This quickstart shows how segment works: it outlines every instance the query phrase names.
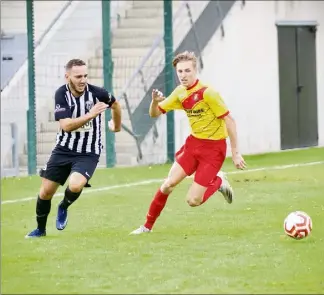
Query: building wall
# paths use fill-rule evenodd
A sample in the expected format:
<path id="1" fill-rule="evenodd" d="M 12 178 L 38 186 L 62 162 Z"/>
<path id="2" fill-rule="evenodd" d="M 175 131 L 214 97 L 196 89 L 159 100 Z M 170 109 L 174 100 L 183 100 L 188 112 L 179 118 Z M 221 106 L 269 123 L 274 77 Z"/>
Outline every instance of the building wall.
<path id="1" fill-rule="evenodd" d="M 277 30 L 276 21 L 316 21 L 318 25 L 317 35 L 316 39 L 318 118 L 319 145 L 324 146 L 324 2 L 320 1 L 247 1 L 244 7 L 241 1 L 237 1 L 224 21 L 225 37 L 221 36 L 220 30 L 217 31 L 203 52 L 204 68 L 198 77 L 203 81 L 210 84 L 221 93 L 237 122 L 241 153 L 248 154 L 276 151 L 280 151 L 280 117 L 279 76 Z M 176 148 L 179 148 L 184 141 L 189 132 L 188 121 L 183 112 L 176 112 Z"/>

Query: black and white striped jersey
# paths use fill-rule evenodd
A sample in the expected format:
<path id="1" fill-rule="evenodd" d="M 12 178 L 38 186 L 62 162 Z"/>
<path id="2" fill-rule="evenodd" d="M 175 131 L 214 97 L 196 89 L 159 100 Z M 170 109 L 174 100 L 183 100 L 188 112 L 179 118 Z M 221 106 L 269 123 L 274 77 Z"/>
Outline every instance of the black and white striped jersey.
<path id="1" fill-rule="evenodd" d="M 55 108 L 54 113 L 56 121 L 66 118 L 76 118 L 85 115 L 96 103 L 101 102 L 107 103 L 110 108 L 115 101 L 115 97 L 103 88 L 88 84 L 83 94 L 79 97 L 74 97 L 67 84 L 57 89 L 55 96 Z M 56 148 L 64 147 L 64 149 L 68 148 L 68 150 L 79 153 L 88 153 L 100 155 L 103 147 L 102 143 L 101 128 L 101 114 L 87 123 L 85 125 L 74 131 L 66 132 L 61 129 L 57 133 Z"/>

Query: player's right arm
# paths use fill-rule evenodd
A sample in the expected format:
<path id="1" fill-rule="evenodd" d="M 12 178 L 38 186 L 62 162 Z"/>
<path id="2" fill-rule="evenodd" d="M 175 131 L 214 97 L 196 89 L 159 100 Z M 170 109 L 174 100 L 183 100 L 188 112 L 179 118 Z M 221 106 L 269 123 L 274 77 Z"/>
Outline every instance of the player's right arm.
<path id="1" fill-rule="evenodd" d="M 178 88 L 176 88 L 166 99 L 163 95 L 159 90 L 155 89 L 153 89 L 152 94 L 152 99 L 149 111 L 150 116 L 153 117 L 157 117 L 161 115 L 163 113 L 165 113 L 169 111 L 179 109 L 183 109 L 178 97 Z"/>
<path id="2" fill-rule="evenodd" d="M 55 120 L 59 121 L 61 129 L 62 129 L 66 132 L 70 132 L 76 130 L 81 127 L 88 122 L 107 109 L 108 105 L 102 102 L 96 103 L 92 109 L 86 114 L 80 117 L 76 118 L 71 118 L 72 116 L 71 110 L 66 100 L 64 91 L 58 90 L 55 94 L 55 108 L 54 112 Z"/>

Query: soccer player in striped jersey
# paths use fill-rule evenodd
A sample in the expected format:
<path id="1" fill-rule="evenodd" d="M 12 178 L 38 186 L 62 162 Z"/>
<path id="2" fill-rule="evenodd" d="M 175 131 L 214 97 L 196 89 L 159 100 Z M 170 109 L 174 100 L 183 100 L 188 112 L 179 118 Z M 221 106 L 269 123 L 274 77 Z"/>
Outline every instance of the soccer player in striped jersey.
<path id="1" fill-rule="evenodd" d="M 187 194 L 187 203 L 193 207 L 199 206 L 206 202 L 215 192 L 220 191 L 228 203 L 232 203 L 233 191 L 224 173 L 220 170 L 225 160 L 227 147 L 226 139 L 229 135 L 231 145 L 232 159 L 237 169 L 244 169 L 246 164 L 239 151 L 236 128 L 236 124 L 228 109 L 219 93 L 212 88 L 197 79 L 197 60 L 194 54 L 186 51 L 177 55 L 173 61 L 180 84 L 166 99 L 160 91 L 155 89 L 152 93 L 152 100 L 149 111 L 150 117 L 157 117 L 171 110 L 185 110 L 191 127 L 191 133 L 187 138 L 185 143 L 175 155 L 176 159 L 172 166 L 166 179 L 156 193 L 149 208 L 144 224 L 130 234 L 140 234 L 150 232 L 164 207 L 170 194 L 181 181 L 194 173 L 194 180 Z"/>
<path id="2" fill-rule="evenodd" d="M 42 181 L 36 204 L 36 212 L 37 228 L 25 236 L 28 238 L 45 236 L 47 219 L 51 209 L 51 200 L 60 185 L 64 185 L 69 177 L 68 184 L 65 191 L 63 200 L 59 204 L 57 213 L 56 226 L 58 230 L 62 230 L 66 227 L 68 219 L 67 211 L 70 205 L 75 202 L 80 195 L 84 187 L 92 176 L 97 166 L 102 149 L 101 120 L 101 115 L 107 108 L 111 108 L 112 114 L 112 118 L 109 122 L 109 129 L 113 132 L 119 132 L 121 129 L 121 108 L 114 96 L 105 89 L 87 83 L 87 67 L 84 61 L 77 59 L 72 59 L 67 63 L 65 76 L 67 83 L 56 90 L 55 95 L 55 108 L 54 112 L 55 120 L 59 122 L 59 129 L 57 136 L 56 145 L 53 150 L 45 167 L 41 169 L 40 174 Z"/>

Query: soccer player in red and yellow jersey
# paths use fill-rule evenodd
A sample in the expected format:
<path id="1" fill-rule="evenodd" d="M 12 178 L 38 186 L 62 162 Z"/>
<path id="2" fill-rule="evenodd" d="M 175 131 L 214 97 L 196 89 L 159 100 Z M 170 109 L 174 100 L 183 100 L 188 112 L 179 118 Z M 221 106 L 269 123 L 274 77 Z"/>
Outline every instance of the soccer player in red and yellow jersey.
<path id="1" fill-rule="evenodd" d="M 185 143 L 176 154 L 176 159 L 172 166 L 166 179 L 156 193 L 148 211 L 145 224 L 135 230 L 130 234 L 139 234 L 151 231 L 154 224 L 164 207 L 171 192 L 185 178 L 195 173 L 193 182 L 187 194 L 187 203 L 193 207 L 202 205 L 217 191 L 221 192 L 228 203 L 232 203 L 233 191 L 224 173 L 220 171 L 226 156 L 226 137 L 230 137 L 233 164 L 239 169 L 244 169 L 246 164 L 238 149 L 236 124 L 222 98 L 214 89 L 206 85 L 197 79 L 197 60 L 194 54 L 186 51 L 177 55 L 172 62 L 181 84 L 166 98 L 156 88 L 152 93 L 152 100 L 149 111 L 150 117 L 157 117 L 171 110 L 185 110 L 191 127 L 191 133 L 187 138 Z"/>

